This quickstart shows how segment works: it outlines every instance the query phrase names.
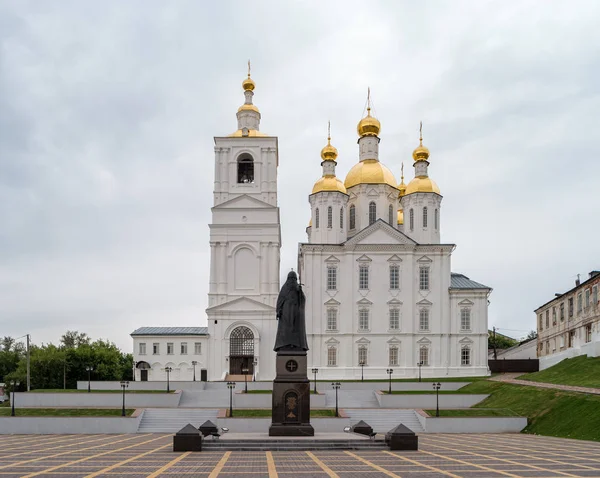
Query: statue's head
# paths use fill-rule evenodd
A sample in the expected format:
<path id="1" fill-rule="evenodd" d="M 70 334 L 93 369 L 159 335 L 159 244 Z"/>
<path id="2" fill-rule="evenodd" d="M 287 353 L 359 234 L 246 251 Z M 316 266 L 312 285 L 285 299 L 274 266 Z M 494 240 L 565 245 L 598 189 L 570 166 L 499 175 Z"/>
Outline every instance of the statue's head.
<path id="1" fill-rule="evenodd" d="M 297 282 L 297 275 L 295 271 L 290 271 L 288 274 L 287 278 L 288 282 L 291 278 L 292 279 L 296 282 Z"/>

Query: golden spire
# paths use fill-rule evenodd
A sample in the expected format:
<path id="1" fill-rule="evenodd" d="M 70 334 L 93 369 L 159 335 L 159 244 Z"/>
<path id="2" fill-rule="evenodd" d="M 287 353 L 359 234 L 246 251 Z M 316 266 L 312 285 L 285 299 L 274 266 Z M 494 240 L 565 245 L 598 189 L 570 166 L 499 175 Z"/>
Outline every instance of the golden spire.
<path id="1" fill-rule="evenodd" d="M 367 104 L 367 116 L 360 120 L 357 126 L 357 131 L 360 137 L 371 136 L 378 136 L 381 126 L 380 122 L 375 118 L 371 116 L 371 108 L 370 87 L 368 87 Z"/>
<path id="2" fill-rule="evenodd" d="M 401 168 L 401 181 L 399 185 L 398 184 L 399 193 L 399 197 L 401 197 L 405 195 L 406 188 L 406 184 L 404 182 L 404 175 L 403 171 L 404 169 L 404 165 L 402 161 Z"/>
<path id="3" fill-rule="evenodd" d="M 423 145 L 422 128 L 422 121 L 420 122 L 419 139 L 419 145 L 413 152 L 413 158 L 415 162 L 423 161 L 427 161 L 429 157 L 430 153 L 428 149 Z"/>
<path id="4" fill-rule="evenodd" d="M 323 161 L 335 161 L 338 155 L 338 151 L 335 147 L 331 145 L 330 122 L 329 120 L 328 125 L 328 139 L 327 137 L 328 142 L 326 146 L 322 149 L 321 154 Z"/>
<path id="5" fill-rule="evenodd" d="M 248 60 L 248 71 L 247 78 L 243 81 L 242 86 L 245 92 L 249 90 L 252 91 L 255 89 L 255 83 L 251 78 L 251 67 L 250 60 Z"/>

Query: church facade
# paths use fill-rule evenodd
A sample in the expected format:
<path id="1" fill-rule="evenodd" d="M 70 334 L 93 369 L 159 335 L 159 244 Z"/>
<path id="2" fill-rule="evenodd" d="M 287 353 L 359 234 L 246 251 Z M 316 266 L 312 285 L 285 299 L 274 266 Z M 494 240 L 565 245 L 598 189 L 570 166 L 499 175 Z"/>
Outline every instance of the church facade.
<path id="1" fill-rule="evenodd" d="M 307 231 L 307 242 L 298 245 L 298 272 L 307 297 L 306 318 L 309 369 L 316 368 L 320 379 L 386 378 L 390 368 L 395 378 L 487 375 L 488 297 L 492 289 L 451 271 L 451 255 L 456 245 L 440 242 L 442 196 L 438 187 L 429 176 L 429 151 L 421 141 L 413 153 L 415 176 L 409 183 L 399 182 L 379 158 L 380 122 L 372 115 L 369 102 L 366 116 L 358 123 L 358 160 L 343 181 L 336 176 L 337 152 L 330 139 L 321 152 L 322 173 L 309 196 L 311 219 Z M 161 353 L 149 355 L 149 344 L 159 343 L 161 328 L 143 328 L 133 332 L 136 379 L 165 380 L 165 368 L 175 366 L 178 379 L 191 380 L 198 364 L 205 380 L 223 380 L 244 375 L 259 380 L 272 380 L 275 375 L 275 355 L 273 348 L 277 327 L 275 307 L 279 289 L 281 233 L 277 196 L 278 140 L 260 131 L 260 111 L 253 103 L 255 84 L 249 74 L 242 84 L 246 101 L 237 111 L 238 130 L 228 136 L 215 137 L 214 193 L 210 231 L 210 279 L 206 329 L 195 337 L 185 337 L 184 328 L 170 327 L 172 357 L 163 357 Z M 195 351 L 203 350 L 199 361 L 174 356 L 185 348 L 180 343 L 195 343 Z"/>

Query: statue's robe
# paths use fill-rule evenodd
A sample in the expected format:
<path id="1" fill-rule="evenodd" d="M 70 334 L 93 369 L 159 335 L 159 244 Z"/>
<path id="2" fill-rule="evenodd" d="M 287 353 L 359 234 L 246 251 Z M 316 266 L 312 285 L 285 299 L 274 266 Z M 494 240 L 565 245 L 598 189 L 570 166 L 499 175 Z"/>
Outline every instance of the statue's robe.
<path id="1" fill-rule="evenodd" d="M 307 343 L 305 320 L 305 306 L 306 298 L 294 272 L 290 272 L 287 280 L 280 291 L 277 302 L 276 308 L 278 323 L 277 333 L 274 351 L 282 349 L 299 349 L 305 351 L 309 350 Z"/>

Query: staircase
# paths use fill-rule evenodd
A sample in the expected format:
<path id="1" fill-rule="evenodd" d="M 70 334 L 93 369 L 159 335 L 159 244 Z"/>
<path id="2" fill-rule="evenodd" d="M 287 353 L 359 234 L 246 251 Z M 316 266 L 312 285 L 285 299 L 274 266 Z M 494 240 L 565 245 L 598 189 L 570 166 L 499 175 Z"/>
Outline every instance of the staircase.
<path id="1" fill-rule="evenodd" d="M 145 411 L 137 431 L 139 433 L 175 433 L 189 423 L 196 427 L 198 427 L 208 419 L 216 423 L 218 409 L 192 409 L 170 408 L 148 408 Z"/>
<path id="2" fill-rule="evenodd" d="M 350 437 L 347 439 L 311 439 L 307 438 L 297 439 L 267 440 L 258 438 L 256 439 L 220 439 L 214 440 L 210 438 L 205 439 L 202 446 L 203 451 L 297 451 L 320 450 L 370 450 L 375 451 L 387 448 L 383 440 L 357 439 L 353 439 Z"/>
<path id="3" fill-rule="evenodd" d="M 220 390 L 211 390 L 193 391 L 183 390 L 178 407 L 182 408 L 221 408 L 226 406 L 229 402 L 229 391 L 225 389 Z"/>
<path id="4" fill-rule="evenodd" d="M 368 408 L 379 408 L 379 403 L 376 398 L 374 390 L 343 390 L 341 388 L 338 392 L 338 406 L 341 408 L 353 407 Z M 325 391 L 326 397 L 326 407 L 335 407 L 335 391 L 331 390 Z"/>
<path id="5" fill-rule="evenodd" d="M 401 423 L 416 433 L 422 433 L 425 431 L 420 422 L 415 411 L 410 409 L 343 409 L 349 417 L 352 425 L 362 420 L 372 427 L 375 433 L 386 433 Z"/>

